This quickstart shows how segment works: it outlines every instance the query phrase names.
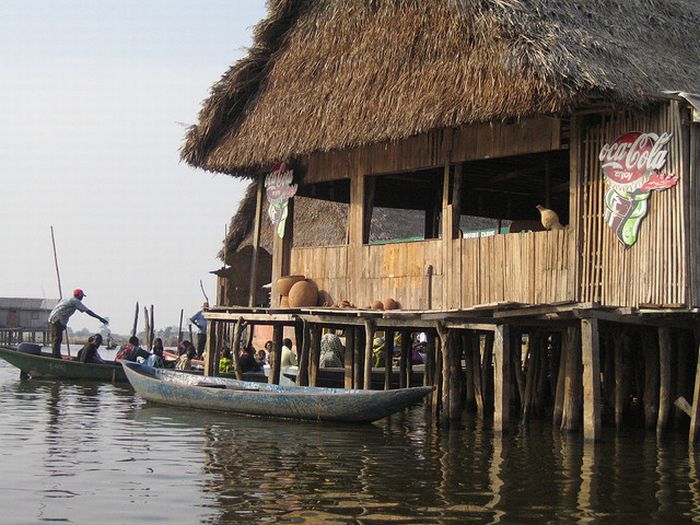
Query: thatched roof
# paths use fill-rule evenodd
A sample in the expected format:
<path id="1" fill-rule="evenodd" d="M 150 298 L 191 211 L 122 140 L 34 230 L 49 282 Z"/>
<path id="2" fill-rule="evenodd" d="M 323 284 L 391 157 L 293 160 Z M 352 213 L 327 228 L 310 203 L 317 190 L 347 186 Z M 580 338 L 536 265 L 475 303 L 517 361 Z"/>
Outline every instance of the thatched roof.
<path id="1" fill-rule="evenodd" d="M 376 142 L 401 139 L 433 129 L 537 114 L 562 113 L 593 100 L 640 105 L 664 90 L 700 91 L 700 2 L 694 0 L 442 0 L 268 0 L 268 17 L 256 26 L 253 45 L 246 57 L 232 66 L 216 84 L 200 112 L 198 124 L 190 129 L 181 153 L 184 161 L 207 170 L 246 175 L 271 164 L 320 151 L 354 147 Z"/>

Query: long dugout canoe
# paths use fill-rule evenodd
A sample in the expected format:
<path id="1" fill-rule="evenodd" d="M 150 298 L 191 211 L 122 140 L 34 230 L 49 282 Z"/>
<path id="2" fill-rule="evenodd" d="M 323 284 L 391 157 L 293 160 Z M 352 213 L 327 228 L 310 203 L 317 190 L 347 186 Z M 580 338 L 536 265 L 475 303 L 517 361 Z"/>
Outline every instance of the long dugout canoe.
<path id="1" fill-rule="evenodd" d="M 25 353 L 9 347 L 0 346 L 0 357 L 27 375 L 33 378 L 85 380 L 116 382 L 123 382 L 127 380 L 122 367 L 117 363 L 108 361 L 103 364 L 83 363 L 73 360 L 55 358 L 46 353 L 37 354 Z"/>
<path id="2" fill-rule="evenodd" d="M 434 387 L 418 387 L 386 391 L 356 390 L 310 387 L 282 386 L 217 377 L 201 377 L 160 369 L 156 369 L 124 360 L 122 365 L 133 388 L 142 397 L 148 401 L 181 407 L 230 412 L 245 415 L 305 420 L 347 422 L 369 422 L 377 420 L 415 404 L 432 391 Z"/>

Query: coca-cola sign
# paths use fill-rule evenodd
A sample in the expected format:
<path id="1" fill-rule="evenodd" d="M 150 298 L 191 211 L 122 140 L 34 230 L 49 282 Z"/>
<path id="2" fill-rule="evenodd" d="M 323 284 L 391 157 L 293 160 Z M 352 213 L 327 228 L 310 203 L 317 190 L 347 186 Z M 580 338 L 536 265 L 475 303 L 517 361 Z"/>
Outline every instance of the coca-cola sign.
<path id="1" fill-rule="evenodd" d="M 672 138 L 672 133 L 666 132 L 659 134 L 634 131 L 621 136 L 611 143 L 604 144 L 599 153 L 601 167 L 608 189 L 605 198 L 606 209 L 605 220 L 626 248 L 636 243 L 639 227 L 648 210 L 648 199 L 651 190 L 663 190 L 674 186 L 678 180 L 678 176 L 661 171 L 667 163 L 669 152 L 667 147 Z"/>

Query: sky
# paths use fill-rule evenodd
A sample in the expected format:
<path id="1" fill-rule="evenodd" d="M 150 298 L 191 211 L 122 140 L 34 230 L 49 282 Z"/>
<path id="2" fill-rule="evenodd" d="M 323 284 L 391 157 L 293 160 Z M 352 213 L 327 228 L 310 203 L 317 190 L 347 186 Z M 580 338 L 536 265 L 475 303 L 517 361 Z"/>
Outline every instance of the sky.
<path id="1" fill-rule="evenodd" d="M 177 324 L 181 308 L 188 318 L 203 302 L 200 279 L 212 303 L 216 297 L 215 277 L 209 273 L 223 265 L 217 257 L 227 226 L 243 194 L 246 183 L 228 176 L 196 170 L 178 160 L 187 125 L 193 124 L 211 86 L 251 45 L 252 28 L 265 14 L 264 0 L 1 0 L 0 32 L 0 297 L 58 298 L 50 229 L 53 225 L 63 296 L 80 287 L 87 293 L 83 303 L 98 314 L 109 318 L 112 332 L 129 333 L 136 303 L 154 305 L 156 328 Z M 77 312 L 68 323 L 74 329 L 99 330 L 99 321 Z"/>

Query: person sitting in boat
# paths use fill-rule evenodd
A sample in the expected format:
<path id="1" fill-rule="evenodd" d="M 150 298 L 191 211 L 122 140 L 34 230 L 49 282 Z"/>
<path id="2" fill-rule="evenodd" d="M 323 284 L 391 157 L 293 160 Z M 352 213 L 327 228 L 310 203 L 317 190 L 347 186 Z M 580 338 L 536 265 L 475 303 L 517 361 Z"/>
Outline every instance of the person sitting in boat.
<path id="1" fill-rule="evenodd" d="M 194 346 L 190 344 L 185 353 L 181 354 L 178 359 L 175 366 L 175 370 L 180 370 L 187 371 L 191 369 L 192 365 L 192 361 L 196 356 L 196 350 Z"/>
<path id="2" fill-rule="evenodd" d="M 100 364 L 104 363 L 103 359 L 98 355 L 97 350 L 104 340 L 100 334 L 95 334 L 89 338 L 87 343 L 80 349 L 77 355 L 77 360 L 83 363 L 91 363 Z"/>
<path id="3" fill-rule="evenodd" d="M 373 340 L 372 348 L 373 358 L 373 366 L 378 367 L 385 366 L 385 338 L 377 336 Z"/>
<path id="4" fill-rule="evenodd" d="M 251 371 L 255 372 L 257 371 L 261 371 L 263 368 L 258 362 L 255 358 L 255 349 L 250 345 L 242 351 L 239 358 L 239 365 L 243 373 Z"/>
<path id="5" fill-rule="evenodd" d="M 164 366 L 163 354 L 164 350 L 163 343 L 161 338 L 156 338 L 153 347 L 153 351 L 146 360 L 145 364 L 154 368 L 163 368 Z"/>
<path id="6" fill-rule="evenodd" d="M 344 366 L 344 354 L 345 350 L 338 335 L 334 333 L 327 333 L 322 336 L 321 340 L 320 367 L 329 367 L 340 368 Z"/>
<path id="7" fill-rule="evenodd" d="M 221 356 L 219 360 L 219 373 L 222 374 L 230 373 L 233 365 L 232 354 L 231 350 L 227 347 L 225 347 Z"/>
<path id="8" fill-rule="evenodd" d="M 266 349 L 259 349 L 256 355 L 256 359 L 259 364 L 264 367 L 267 364 L 269 364 L 268 357 L 268 352 L 266 352 Z M 270 344 L 272 344 L 271 341 Z"/>
<path id="9" fill-rule="evenodd" d="M 292 341 L 288 338 L 283 339 L 283 344 L 281 354 L 281 368 L 285 368 L 298 365 L 297 357 L 292 348 Z"/>
<path id="10" fill-rule="evenodd" d="M 140 340 L 135 336 L 131 336 L 128 341 L 128 343 L 122 346 L 115 357 L 115 361 L 127 360 L 129 361 L 138 362 L 138 358 L 141 357 L 144 362 L 150 357 L 150 353 L 140 347 Z"/>
<path id="11" fill-rule="evenodd" d="M 68 320 L 77 310 L 87 314 L 92 317 L 98 319 L 102 324 L 107 325 L 109 320 L 100 316 L 89 309 L 81 302 L 85 295 L 82 289 L 74 289 L 72 297 L 61 300 L 53 309 L 50 314 L 48 319 L 51 336 L 52 355 L 56 358 L 61 358 L 61 351 L 60 349 L 63 337 L 63 333 L 67 326 Z"/>

